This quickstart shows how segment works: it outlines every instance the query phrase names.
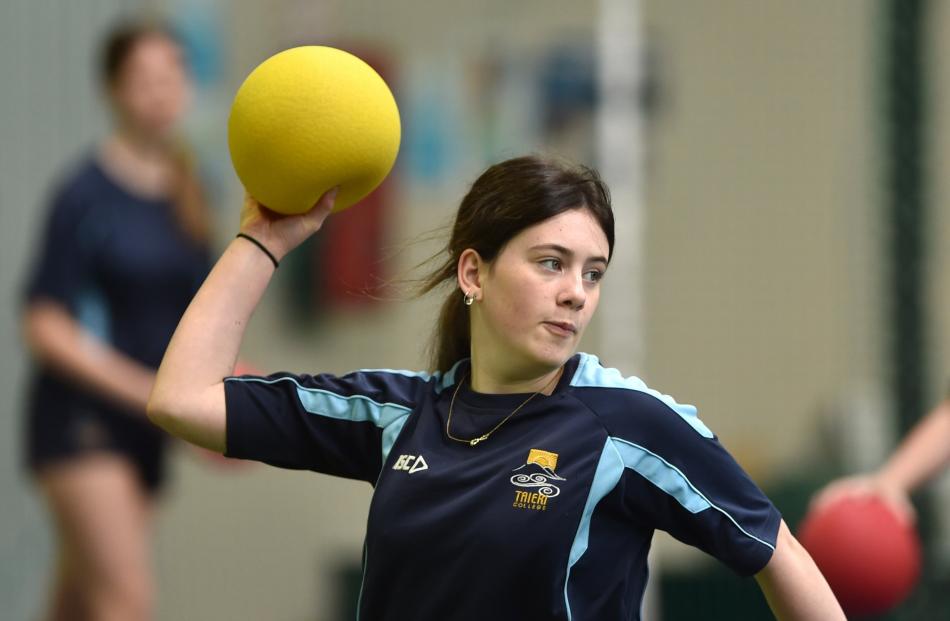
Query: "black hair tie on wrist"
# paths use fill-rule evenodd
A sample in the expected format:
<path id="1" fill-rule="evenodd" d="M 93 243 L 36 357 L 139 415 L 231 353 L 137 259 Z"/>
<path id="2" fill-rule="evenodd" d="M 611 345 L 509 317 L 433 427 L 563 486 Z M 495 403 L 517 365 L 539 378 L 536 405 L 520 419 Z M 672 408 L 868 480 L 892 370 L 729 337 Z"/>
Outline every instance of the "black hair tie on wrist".
<path id="1" fill-rule="evenodd" d="M 279 267 L 279 262 L 273 254 L 259 241 L 251 236 L 244 233 L 239 233 L 235 236 L 238 238 L 243 238 L 249 241 L 258 247 L 272 262 L 274 266 L 275 270 Z"/>

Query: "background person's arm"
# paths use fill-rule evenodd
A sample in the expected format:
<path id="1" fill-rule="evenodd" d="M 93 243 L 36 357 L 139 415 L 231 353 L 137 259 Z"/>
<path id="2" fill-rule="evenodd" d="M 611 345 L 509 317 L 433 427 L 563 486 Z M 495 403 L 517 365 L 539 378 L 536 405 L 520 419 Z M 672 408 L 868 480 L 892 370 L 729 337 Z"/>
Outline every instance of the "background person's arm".
<path id="1" fill-rule="evenodd" d="M 866 475 L 845 478 L 834 481 L 817 493 L 813 501 L 813 506 L 822 506 L 842 497 L 868 495 L 878 496 L 899 513 L 902 518 L 912 522 L 916 516 L 908 496 L 919 487 L 945 469 L 950 461 L 950 397 L 939 404 L 921 421 L 911 431 L 903 440 L 887 461 L 876 471 Z"/>
<path id="2" fill-rule="evenodd" d="M 794 537 L 783 520 L 780 526 L 774 553 L 767 566 L 755 576 L 776 618 L 780 621 L 845 621 L 846 617 L 825 579 L 807 552 Z"/>
<path id="3" fill-rule="evenodd" d="M 907 495 L 945 469 L 950 459 L 950 399 L 946 399 L 935 408 L 911 431 L 885 464 L 878 471 L 875 475 L 884 487 L 902 490 Z"/>
<path id="4" fill-rule="evenodd" d="M 59 302 L 40 298 L 33 301 L 26 308 L 23 320 L 24 339 L 33 357 L 64 379 L 99 395 L 127 410 L 144 415 L 147 400 L 154 381 L 155 374 L 153 370 L 120 352 L 84 329 Z"/>
<path id="5" fill-rule="evenodd" d="M 192 443 L 220 452 L 226 450 L 226 417 L 223 378 L 232 373 L 246 327 L 274 272 L 274 266 L 266 255 L 249 240 L 238 238 L 230 243 L 187 309 L 164 355 L 147 408 L 149 418 L 170 433 Z M 255 238 L 280 260 L 290 251 L 319 229 L 332 207 L 336 192 L 331 189 L 309 212 L 296 216 L 282 217 L 264 209 L 253 199 L 247 197 L 241 217 L 241 231 Z"/>

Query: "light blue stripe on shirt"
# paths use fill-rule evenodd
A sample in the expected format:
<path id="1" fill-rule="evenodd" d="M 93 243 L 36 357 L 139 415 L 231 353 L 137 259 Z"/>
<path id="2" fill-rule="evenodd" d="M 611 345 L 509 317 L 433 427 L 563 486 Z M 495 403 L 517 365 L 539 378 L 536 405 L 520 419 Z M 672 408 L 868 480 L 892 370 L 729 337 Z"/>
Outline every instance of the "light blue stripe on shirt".
<path id="1" fill-rule="evenodd" d="M 689 480 L 680 470 L 659 456 L 645 448 L 621 438 L 611 438 L 624 460 L 624 466 L 632 469 L 671 496 L 682 506 L 693 514 L 712 508 L 726 517 L 741 533 L 773 550 L 774 545 L 750 533 L 737 522 L 727 511 L 713 503 L 697 488 Z"/>
<path id="2" fill-rule="evenodd" d="M 384 463 L 412 408 L 392 403 L 381 403 L 363 395 L 344 396 L 324 389 L 304 387 L 293 377 L 266 378 L 244 377 L 231 379 L 236 381 L 272 384 L 285 381 L 295 384 L 298 398 L 303 408 L 309 413 L 336 419 L 354 422 L 371 422 L 377 427 L 383 429 L 382 448 L 382 455 Z"/>
<path id="3" fill-rule="evenodd" d="M 696 514 L 711 508 L 721 513 L 745 535 L 773 550 L 774 546 L 742 528 L 728 512 L 710 502 L 689 480 L 680 470 L 658 455 L 639 445 L 617 437 L 608 437 L 603 448 L 570 552 L 564 587 L 565 604 L 569 621 L 572 617 L 568 591 L 571 570 L 587 551 L 592 517 L 598 503 L 617 486 L 625 467 L 633 470 L 672 497 L 685 509 L 691 513 Z"/>
<path id="4" fill-rule="evenodd" d="M 564 591 L 565 602 L 568 619 L 570 621 L 572 616 L 568 592 L 568 587 L 571 571 L 573 567 L 585 553 L 588 547 L 591 520 L 596 506 L 608 493 L 615 488 L 621 477 L 625 464 L 609 437 L 603 448 L 594 476 L 589 493 L 575 537 L 570 550 L 569 559 L 565 580 Z"/>
<path id="5" fill-rule="evenodd" d="M 638 445 L 620 438 L 610 438 L 623 461 L 624 466 L 633 470 L 675 499 L 684 509 L 694 514 L 709 508 L 711 504 L 706 499 L 689 481 L 681 471 L 656 454 Z"/>
<path id="6" fill-rule="evenodd" d="M 618 388 L 637 391 L 653 396 L 665 404 L 674 411 L 695 430 L 705 438 L 713 438 L 715 434 L 698 418 L 696 406 L 677 403 L 672 397 L 649 388 L 643 381 L 636 377 L 624 377 L 618 369 L 602 367 L 596 356 L 580 352 L 581 359 L 577 369 L 571 381 L 571 386 L 582 387 Z"/>
<path id="7" fill-rule="evenodd" d="M 76 301 L 76 313 L 78 322 L 89 332 L 105 343 L 111 343 L 112 339 L 110 310 L 106 298 L 98 289 L 89 288 L 82 291 Z"/>

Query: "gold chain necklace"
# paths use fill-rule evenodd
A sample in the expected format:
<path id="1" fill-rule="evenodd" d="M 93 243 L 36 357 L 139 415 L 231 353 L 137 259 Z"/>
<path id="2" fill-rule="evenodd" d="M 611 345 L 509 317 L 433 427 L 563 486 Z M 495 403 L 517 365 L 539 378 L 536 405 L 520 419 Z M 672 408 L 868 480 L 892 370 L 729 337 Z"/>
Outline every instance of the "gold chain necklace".
<path id="1" fill-rule="evenodd" d="M 452 435 L 450 431 L 450 426 L 456 397 L 462 385 L 467 378 L 467 375 L 458 383 L 452 397 L 446 423 L 446 435 L 451 439 L 455 441 L 468 444 L 473 447 L 485 440 L 511 418 L 521 409 L 539 394 L 543 392 L 561 376 L 562 368 L 544 387 L 531 395 L 494 427 L 484 434 L 478 437 L 470 439 L 463 439 Z"/>

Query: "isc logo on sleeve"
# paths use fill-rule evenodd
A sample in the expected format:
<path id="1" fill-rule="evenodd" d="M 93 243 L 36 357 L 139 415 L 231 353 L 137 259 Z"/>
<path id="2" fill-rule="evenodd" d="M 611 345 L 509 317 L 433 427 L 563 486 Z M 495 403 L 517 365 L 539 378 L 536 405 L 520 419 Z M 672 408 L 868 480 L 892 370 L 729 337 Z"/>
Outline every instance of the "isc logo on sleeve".
<path id="1" fill-rule="evenodd" d="M 422 455 L 417 456 L 404 454 L 399 456 L 393 467 L 394 470 L 398 470 L 407 471 L 411 474 L 417 472 L 428 469 L 428 466 Z"/>

